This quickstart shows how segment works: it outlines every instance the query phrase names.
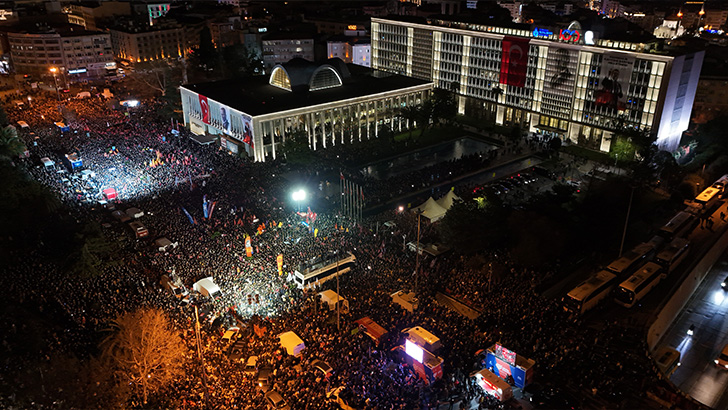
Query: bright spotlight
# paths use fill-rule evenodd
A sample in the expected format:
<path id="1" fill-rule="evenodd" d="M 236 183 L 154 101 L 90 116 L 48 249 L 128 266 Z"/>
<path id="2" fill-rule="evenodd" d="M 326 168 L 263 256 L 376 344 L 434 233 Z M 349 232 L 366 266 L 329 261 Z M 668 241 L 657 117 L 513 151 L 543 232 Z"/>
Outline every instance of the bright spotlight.
<path id="1" fill-rule="evenodd" d="M 293 200 L 298 202 L 299 201 L 304 201 L 306 198 L 306 192 L 302 189 L 299 190 L 294 192 L 293 191 L 292 198 Z"/>

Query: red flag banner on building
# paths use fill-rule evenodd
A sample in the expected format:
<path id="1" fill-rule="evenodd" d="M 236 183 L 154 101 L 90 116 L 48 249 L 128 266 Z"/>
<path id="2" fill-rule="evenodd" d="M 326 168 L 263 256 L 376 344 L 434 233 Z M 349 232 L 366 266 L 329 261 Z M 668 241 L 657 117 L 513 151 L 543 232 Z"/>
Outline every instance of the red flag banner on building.
<path id="1" fill-rule="evenodd" d="M 201 107 L 202 121 L 206 124 L 210 124 L 210 111 L 207 97 L 198 94 L 200 106 Z"/>
<path id="2" fill-rule="evenodd" d="M 524 87 L 526 81 L 528 62 L 529 43 L 530 39 L 526 38 L 513 37 L 505 36 L 502 42 L 502 50 L 500 74 L 499 82 L 503 84 L 519 87 Z"/>

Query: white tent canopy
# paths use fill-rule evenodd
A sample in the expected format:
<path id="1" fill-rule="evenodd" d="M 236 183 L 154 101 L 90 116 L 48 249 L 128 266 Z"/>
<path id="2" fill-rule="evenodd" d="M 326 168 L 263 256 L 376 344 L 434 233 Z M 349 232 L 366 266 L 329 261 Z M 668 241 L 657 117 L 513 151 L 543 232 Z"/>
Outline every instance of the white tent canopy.
<path id="1" fill-rule="evenodd" d="M 453 192 L 455 191 L 450 190 L 447 194 L 436 201 L 438 205 L 439 205 L 445 209 L 448 210 L 450 209 L 455 201 L 461 199 Z"/>
<path id="2" fill-rule="evenodd" d="M 415 212 L 422 212 L 422 216 L 429 218 L 431 222 L 435 222 L 443 217 L 448 210 L 440 206 L 431 196 L 427 201 L 414 209 Z"/>

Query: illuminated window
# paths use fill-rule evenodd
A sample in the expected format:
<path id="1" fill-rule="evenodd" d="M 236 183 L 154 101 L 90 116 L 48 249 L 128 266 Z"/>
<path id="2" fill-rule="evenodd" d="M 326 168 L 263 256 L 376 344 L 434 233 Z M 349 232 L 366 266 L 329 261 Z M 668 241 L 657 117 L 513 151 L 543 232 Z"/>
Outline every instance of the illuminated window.
<path id="1" fill-rule="evenodd" d="M 341 79 L 336 71 L 332 67 L 324 66 L 318 69 L 313 75 L 309 87 L 310 91 L 340 86 L 342 83 Z"/>
<path id="2" fill-rule="evenodd" d="M 290 91 L 291 91 L 291 86 L 290 79 L 286 71 L 281 67 L 276 67 L 271 74 L 269 83 L 274 86 Z"/>

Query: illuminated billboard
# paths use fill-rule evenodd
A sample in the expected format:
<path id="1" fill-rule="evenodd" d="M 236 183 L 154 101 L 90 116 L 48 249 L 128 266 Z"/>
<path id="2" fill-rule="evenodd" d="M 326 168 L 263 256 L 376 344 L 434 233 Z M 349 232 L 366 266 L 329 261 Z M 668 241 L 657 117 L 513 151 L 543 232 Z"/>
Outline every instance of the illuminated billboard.
<path id="1" fill-rule="evenodd" d="M 405 344 L 405 351 L 407 355 L 408 355 L 418 362 L 422 364 L 424 354 L 423 349 L 419 346 L 412 342 L 408 339 L 406 339 Z"/>

